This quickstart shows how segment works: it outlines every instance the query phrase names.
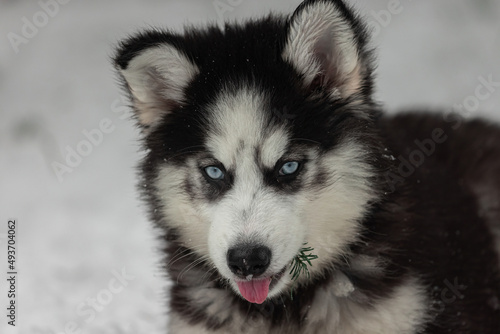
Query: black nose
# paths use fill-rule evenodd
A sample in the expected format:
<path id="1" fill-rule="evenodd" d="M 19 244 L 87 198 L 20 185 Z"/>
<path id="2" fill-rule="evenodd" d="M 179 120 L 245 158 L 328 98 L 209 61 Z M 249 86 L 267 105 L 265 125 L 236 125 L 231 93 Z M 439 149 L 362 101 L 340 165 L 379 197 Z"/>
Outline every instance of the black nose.
<path id="1" fill-rule="evenodd" d="M 255 247 L 251 246 L 243 246 L 230 249 L 227 254 L 227 259 L 228 265 L 231 271 L 238 276 L 245 277 L 249 275 L 257 276 L 265 272 L 269 266 L 271 259 L 271 251 L 269 248 L 262 246 Z"/>

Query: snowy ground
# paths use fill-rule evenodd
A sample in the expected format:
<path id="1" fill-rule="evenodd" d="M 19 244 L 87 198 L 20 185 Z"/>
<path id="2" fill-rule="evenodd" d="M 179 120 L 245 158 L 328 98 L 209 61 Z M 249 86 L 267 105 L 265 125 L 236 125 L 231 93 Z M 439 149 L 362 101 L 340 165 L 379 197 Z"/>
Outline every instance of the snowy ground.
<path id="1" fill-rule="evenodd" d="M 6 326 L 6 280 L 0 279 L 1 333 L 89 333 L 165 333 L 166 313 L 163 275 L 159 268 L 158 243 L 136 195 L 134 167 L 140 154 L 136 140 L 137 132 L 123 113 L 123 103 L 109 59 L 118 40 L 142 27 L 156 25 L 177 28 L 188 22 L 201 22 L 257 16 L 270 10 L 290 11 L 301 1 L 219 0 L 238 5 L 230 12 L 218 15 L 212 0 L 126 1 L 72 1 L 59 7 L 45 23 L 39 1 L 1 1 L 0 6 L 0 174 L 0 267 L 6 272 L 6 227 L 8 218 L 16 218 L 18 223 L 18 263 L 19 267 L 17 325 L 15 329 Z M 393 9 L 394 15 L 375 27 L 374 45 L 379 46 L 378 97 L 392 110 L 415 105 L 448 108 L 472 98 L 480 84 L 479 76 L 500 82 L 500 2 L 496 0 L 401 0 L 399 8 L 391 8 L 389 0 L 357 0 L 357 7 L 373 24 L 377 21 L 373 13 Z M 83 132 L 98 128 L 103 121 L 109 131 L 82 161 L 73 161 L 75 167 L 59 180 L 51 166 L 54 161 L 64 163 L 68 148 L 75 149 L 85 138 Z M 480 101 L 480 110 L 472 113 L 500 121 L 500 88 L 496 87 L 491 96 Z M 24 28 L 29 37 L 16 47 L 11 44 L 12 32 L 22 37 L 23 25 L 34 20 L 40 25 L 37 32 Z M 123 269 L 126 276 L 120 281 L 114 278 Z"/>

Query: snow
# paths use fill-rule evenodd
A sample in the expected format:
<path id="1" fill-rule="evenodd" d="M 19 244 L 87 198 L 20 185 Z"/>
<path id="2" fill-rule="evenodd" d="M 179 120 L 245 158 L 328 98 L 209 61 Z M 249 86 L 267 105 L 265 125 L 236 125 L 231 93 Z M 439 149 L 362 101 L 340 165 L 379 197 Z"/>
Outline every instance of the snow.
<path id="1" fill-rule="evenodd" d="M 141 1 L 71 1 L 58 7 L 44 23 L 39 1 L 9 1 L 0 3 L 0 196 L 0 267 L 6 273 L 6 225 L 9 218 L 18 219 L 18 327 L 6 326 L 6 318 L 2 311 L 0 329 L 2 333 L 99 333 L 166 333 L 166 280 L 160 267 L 161 257 L 157 236 L 146 218 L 144 209 L 137 196 L 135 166 L 141 154 L 137 141 L 138 133 L 124 108 L 127 103 L 122 98 L 110 60 L 117 41 L 142 27 L 157 26 L 179 29 L 186 23 L 200 23 L 259 16 L 271 10 L 278 12 L 290 12 L 301 1 L 219 0 L 234 5 L 231 12 L 218 13 L 212 1 L 201 0 Z M 500 81 L 500 2 L 493 0 L 470 1 L 464 0 L 421 1 L 397 0 L 358 0 L 355 6 L 372 22 L 377 22 L 372 12 L 393 10 L 392 17 L 376 15 L 386 20 L 372 43 L 377 47 L 379 57 L 377 96 L 391 111 L 414 106 L 427 106 L 446 110 L 474 95 L 482 77 Z M 500 88 L 496 88 L 488 98 L 480 101 L 480 111 L 471 114 L 500 121 Z M 54 161 L 64 163 L 68 150 L 87 149 L 88 154 L 79 161 L 74 157 L 74 169 L 59 180 L 51 165 Z M 42 25 L 25 44 L 19 44 L 17 54 L 9 41 L 9 33 L 21 34 L 26 20 L 33 22 L 34 14 Z M 95 146 L 83 147 L 82 141 L 86 139 L 84 131 L 94 133 Z M 6 281 L 2 279 L 0 285 L 1 305 L 6 305 Z M 122 285 L 115 277 L 124 270 L 128 279 Z M 90 307 L 93 298 L 97 310 Z"/>

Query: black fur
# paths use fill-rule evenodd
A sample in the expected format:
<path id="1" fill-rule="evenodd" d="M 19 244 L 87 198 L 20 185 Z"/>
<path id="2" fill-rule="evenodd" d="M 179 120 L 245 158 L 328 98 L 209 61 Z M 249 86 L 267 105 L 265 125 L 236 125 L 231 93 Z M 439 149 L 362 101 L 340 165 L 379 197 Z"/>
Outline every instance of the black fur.
<path id="1" fill-rule="evenodd" d="M 142 164 L 141 184 L 154 185 L 159 166 L 165 163 L 183 165 L 188 156 L 204 154 L 203 139 L 210 124 L 208 106 L 223 88 L 237 89 L 249 85 L 269 93 L 268 127 L 270 132 L 276 126 L 285 125 L 301 145 L 313 147 L 322 152 L 333 150 L 347 135 L 366 146 L 366 158 L 379 171 L 374 181 L 378 195 L 363 223 L 365 228 L 362 240 L 351 245 L 352 257 L 324 268 L 325 277 L 296 288 L 293 298 L 287 293 L 260 305 L 250 304 L 234 294 L 215 271 L 179 242 L 176 231 L 167 229 L 168 224 L 161 215 L 159 194 L 141 186 L 143 195 L 151 210 L 151 219 L 166 232 L 168 262 L 167 269 L 175 283 L 171 292 L 171 309 L 192 324 L 202 324 L 208 329 L 219 330 L 232 323 L 232 317 L 216 319 L 206 314 L 207 305 L 196 305 L 190 302 L 190 287 L 204 286 L 226 293 L 230 301 L 227 306 L 247 318 L 247 324 L 264 320 L 288 333 L 300 333 L 316 290 L 331 282 L 339 270 L 355 285 L 358 297 L 368 306 L 387 296 L 406 278 L 416 274 L 423 279 L 432 303 L 428 305 L 431 318 L 422 331 L 426 333 L 500 333 L 500 285 L 499 258 L 495 251 L 491 228 L 500 228 L 500 128 L 477 120 L 461 124 L 457 127 L 438 114 L 415 112 L 392 117 L 381 115 L 371 96 L 373 88 L 371 52 L 366 46 L 367 31 L 352 10 L 339 0 L 332 0 L 353 27 L 360 45 L 360 56 L 367 66 L 359 92 L 348 98 L 333 100 L 315 87 L 304 91 L 301 75 L 281 58 L 291 18 L 270 17 L 240 25 L 226 25 L 224 31 L 214 26 L 203 30 L 189 29 L 182 35 L 161 31 L 144 32 L 121 43 L 115 62 L 119 68 L 125 69 L 133 58 L 146 48 L 163 43 L 175 44 L 201 71 L 185 90 L 186 104 L 176 106 L 144 140 L 149 152 Z M 436 143 L 434 152 L 423 159 L 417 168 L 404 165 L 415 151 L 421 149 L 414 141 L 432 138 L 435 130 L 442 129 L 440 139 L 447 138 L 441 143 Z M 369 274 L 356 270 L 352 264 L 360 254 L 377 258 L 383 265 L 380 274 Z M 283 184 L 276 183 L 276 170 L 266 171 L 268 184 L 284 191 L 301 187 L 300 178 Z M 324 172 L 319 171 L 315 184 L 320 187 L 330 181 Z M 220 191 L 207 191 L 211 200 L 223 195 L 229 184 L 222 185 Z M 191 183 L 187 181 L 184 186 L 187 193 L 194 195 Z M 299 10 L 321 0 L 309 0 L 300 5 Z M 182 275 L 190 267 L 190 275 Z"/>

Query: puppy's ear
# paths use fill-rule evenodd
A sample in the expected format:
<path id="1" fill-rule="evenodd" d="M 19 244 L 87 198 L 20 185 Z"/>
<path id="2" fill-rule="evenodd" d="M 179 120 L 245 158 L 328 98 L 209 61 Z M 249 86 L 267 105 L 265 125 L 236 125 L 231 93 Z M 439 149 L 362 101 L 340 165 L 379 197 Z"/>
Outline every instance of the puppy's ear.
<path id="1" fill-rule="evenodd" d="M 297 71 L 303 75 L 304 85 L 312 90 L 324 89 L 332 96 L 346 97 L 359 91 L 368 77 L 370 71 L 368 61 L 368 52 L 363 49 L 366 37 L 366 31 L 352 11 L 340 0 L 305 0 L 297 9 L 291 17 L 288 24 L 288 35 L 282 57 L 294 67 Z"/>
<path id="2" fill-rule="evenodd" d="M 146 129 L 152 128 L 160 121 L 162 117 L 170 112 L 175 108 L 185 103 L 185 89 L 199 72 L 197 67 L 177 45 L 174 37 L 162 32 L 149 32 L 130 39 L 122 43 L 114 60 L 119 72 L 123 78 L 125 86 L 130 94 L 139 124 Z"/>

